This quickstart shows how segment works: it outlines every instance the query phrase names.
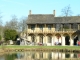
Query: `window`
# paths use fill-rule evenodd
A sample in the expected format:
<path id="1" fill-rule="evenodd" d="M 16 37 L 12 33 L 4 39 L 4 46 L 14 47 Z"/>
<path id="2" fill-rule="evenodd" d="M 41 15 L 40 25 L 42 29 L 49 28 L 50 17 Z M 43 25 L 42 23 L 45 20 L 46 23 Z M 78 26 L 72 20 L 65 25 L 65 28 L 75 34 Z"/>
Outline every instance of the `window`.
<path id="1" fill-rule="evenodd" d="M 56 24 L 55 29 L 56 27 L 56 31 L 60 31 L 61 29 L 61 24 Z"/>
<path id="2" fill-rule="evenodd" d="M 51 30 L 51 25 L 48 25 L 48 29 Z"/>
<path id="3" fill-rule="evenodd" d="M 32 36 L 31 37 L 32 42 L 35 42 L 35 38 L 36 37 Z"/>
<path id="4" fill-rule="evenodd" d="M 43 25 L 39 25 L 40 30 L 43 30 Z"/>
<path id="5" fill-rule="evenodd" d="M 69 29 L 69 26 L 71 25 L 67 24 L 64 24 L 64 29 Z"/>
<path id="6" fill-rule="evenodd" d="M 35 29 L 35 25 L 31 25 L 31 30 L 34 30 Z"/>
<path id="7" fill-rule="evenodd" d="M 78 28 L 78 24 L 72 24 L 72 29 L 77 30 Z"/>
<path id="8" fill-rule="evenodd" d="M 52 40 L 51 36 L 48 36 L 48 43 L 51 43 L 51 38 Z"/>
<path id="9" fill-rule="evenodd" d="M 41 34 L 40 39 L 40 43 L 43 43 L 43 36 Z"/>

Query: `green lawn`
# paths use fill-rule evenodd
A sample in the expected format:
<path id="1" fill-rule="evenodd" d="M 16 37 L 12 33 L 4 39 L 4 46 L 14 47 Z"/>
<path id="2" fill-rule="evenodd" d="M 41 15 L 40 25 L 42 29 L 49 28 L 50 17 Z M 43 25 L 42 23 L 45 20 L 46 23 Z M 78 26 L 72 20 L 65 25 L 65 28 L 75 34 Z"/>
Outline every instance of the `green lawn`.
<path id="1" fill-rule="evenodd" d="M 20 48 L 41 48 L 54 49 L 69 49 L 80 50 L 80 46 L 25 46 L 13 45 L 7 45 L 9 46 L 6 45 L 4 46 L 0 46 L 0 48 L 4 47 L 5 48 L 15 48 L 13 49 Z"/>

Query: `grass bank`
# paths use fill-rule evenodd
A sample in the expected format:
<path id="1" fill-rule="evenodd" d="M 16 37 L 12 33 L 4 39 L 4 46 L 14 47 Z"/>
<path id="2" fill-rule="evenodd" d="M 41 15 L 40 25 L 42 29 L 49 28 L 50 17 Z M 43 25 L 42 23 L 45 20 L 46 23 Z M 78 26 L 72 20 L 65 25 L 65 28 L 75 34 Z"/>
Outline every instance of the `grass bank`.
<path id="1" fill-rule="evenodd" d="M 1 49 L 8 51 L 32 51 L 30 50 L 35 51 L 55 51 L 68 52 L 80 52 L 80 46 L 25 46 L 13 45 L 7 45 L 3 46 L 0 46 L 0 50 Z"/>
<path id="2" fill-rule="evenodd" d="M 3 48 L 12 48 L 16 49 L 17 48 L 22 49 L 29 48 L 33 49 L 31 48 L 42 48 L 55 49 L 73 49 L 80 50 L 80 46 L 26 46 L 14 45 L 7 45 L 3 46 L 0 46 L 1 50 Z"/>
<path id="3" fill-rule="evenodd" d="M 23 49 L 28 48 L 42 48 L 55 49 L 75 49 L 80 50 L 80 46 L 26 46 L 14 45 L 7 45 L 3 46 L 0 46 L 0 48 L 4 47 L 5 48 L 12 48 L 16 49 L 17 48 L 22 48 L 20 49 L 25 48 Z"/>

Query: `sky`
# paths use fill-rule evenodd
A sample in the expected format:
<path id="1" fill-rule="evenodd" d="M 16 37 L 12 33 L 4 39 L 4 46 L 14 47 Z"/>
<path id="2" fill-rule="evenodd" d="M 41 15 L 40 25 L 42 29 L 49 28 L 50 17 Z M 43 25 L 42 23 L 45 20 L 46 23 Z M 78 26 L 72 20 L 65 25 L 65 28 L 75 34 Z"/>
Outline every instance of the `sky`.
<path id="1" fill-rule="evenodd" d="M 28 17 L 29 13 L 29 10 L 33 11 L 32 12 L 32 14 L 53 14 L 53 10 L 57 11 L 56 12 L 56 16 L 60 16 L 61 14 L 61 10 L 65 7 L 69 5 L 70 5 L 71 9 L 71 10 L 73 13 L 73 15 L 77 15 L 80 14 L 80 0 L 0 0 L 0 13 L 1 11 L 0 15 L 2 16 L 2 21 L 4 25 L 6 22 L 6 21 L 10 21 L 12 15 L 16 15 L 19 20 L 21 17 Z"/>

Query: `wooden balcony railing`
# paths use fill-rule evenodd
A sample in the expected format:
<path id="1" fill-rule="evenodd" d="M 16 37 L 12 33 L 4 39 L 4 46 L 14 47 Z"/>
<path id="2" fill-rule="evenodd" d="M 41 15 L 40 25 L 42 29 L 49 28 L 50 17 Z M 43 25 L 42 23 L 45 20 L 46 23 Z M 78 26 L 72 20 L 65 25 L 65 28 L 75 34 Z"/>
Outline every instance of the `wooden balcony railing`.
<path id="1" fill-rule="evenodd" d="M 69 32 L 73 33 L 78 30 L 70 29 L 64 29 L 62 30 L 54 30 L 56 31 L 50 30 L 36 30 L 38 31 L 34 30 L 28 30 L 28 33 L 71 33 Z"/>

